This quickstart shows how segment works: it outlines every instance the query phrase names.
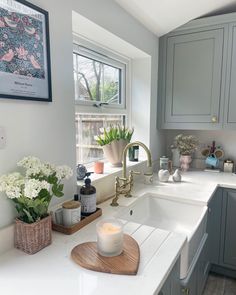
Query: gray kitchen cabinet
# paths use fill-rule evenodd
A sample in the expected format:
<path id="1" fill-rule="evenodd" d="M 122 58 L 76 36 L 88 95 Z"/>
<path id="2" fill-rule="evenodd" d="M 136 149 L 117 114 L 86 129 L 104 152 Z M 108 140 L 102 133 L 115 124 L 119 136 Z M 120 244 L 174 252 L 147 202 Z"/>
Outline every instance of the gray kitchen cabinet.
<path id="1" fill-rule="evenodd" d="M 231 129 L 236 129 L 236 82 L 235 84 L 236 78 L 236 23 L 233 23 L 229 25 L 229 26 L 228 57 L 228 63 L 226 79 L 226 95 L 225 99 L 226 101 L 225 105 L 224 118 L 224 128 Z"/>
<path id="2" fill-rule="evenodd" d="M 177 128 L 194 129 L 198 128 L 213 129 L 217 129 L 222 128 L 223 121 L 221 104 L 222 104 L 223 87 L 224 79 L 224 65 L 226 58 L 225 41 L 225 26 L 222 25 L 196 31 L 190 30 L 170 34 L 161 39 L 160 58 L 163 62 L 160 65 L 159 75 L 163 75 L 159 84 L 161 88 L 159 94 L 162 98 L 162 103 L 164 117 L 162 121 L 164 128 Z"/>
<path id="3" fill-rule="evenodd" d="M 180 273 L 180 260 L 178 260 L 172 270 L 164 284 L 161 290 L 157 295 L 180 295 L 180 283 L 179 279 Z"/>
<path id="4" fill-rule="evenodd" d="M 212 130 L 231 129 L 236 130 L 236 24 L 236 13 L 231 13 L 194 20 L 160 38 L 159 47 L 159 59 L 158 92 L 159 102 L 158 107 L 161 103 L 161 112 L 158 108 L 158 127 L 164 129 L 187 129 Z"/>
<path id="5" fill-rule="evenodd" d="M 222 196 L 223 192 L 221 188 L 219 188 L 214 195 L 208 205 L 208 210 L 207 227 L 208 239 L 209 259 L 210 263 L 215 264 L 219 264 L 220 247 L 221 239 L 221 224 L 222 202 Z"/>
<path id="6" fill-rule="evenodd" d="M 208 205 L 209 210 L 208 211 L 207 232 L 208 234 L 208 257 L 211 264 L 211 270 L 222 275 L 230 276 L 236 278 L 236 234 L 235 236 L 236 228 L 236 190 L 219 188 L 214 195 Z"/>
<path id="7" fill-rule="evenodd" d="M 222 220 L 221 248 L 220 259 L 220 264 L 223 266 L 236 270 L 236 233 L 235 235 L 236 229 L 236 190 L 226 189 L 223 194 Z"/>

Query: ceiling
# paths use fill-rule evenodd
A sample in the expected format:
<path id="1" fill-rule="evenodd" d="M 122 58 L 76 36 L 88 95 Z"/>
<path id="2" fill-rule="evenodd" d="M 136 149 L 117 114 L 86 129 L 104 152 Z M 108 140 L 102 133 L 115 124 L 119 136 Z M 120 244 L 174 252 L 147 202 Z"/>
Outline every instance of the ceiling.
<path id="1" fill-rule="evenodd" d="M 215 14 L 226 13 L 236 11 L 236 0 L 168 0 L 114 0 L 130 14 L 142 23 L 147 28 L 158 36 L 163 35 L 172 30 L 184 24 L 193 19 L 198 18 L 205 15 L 211 15 Z"/>

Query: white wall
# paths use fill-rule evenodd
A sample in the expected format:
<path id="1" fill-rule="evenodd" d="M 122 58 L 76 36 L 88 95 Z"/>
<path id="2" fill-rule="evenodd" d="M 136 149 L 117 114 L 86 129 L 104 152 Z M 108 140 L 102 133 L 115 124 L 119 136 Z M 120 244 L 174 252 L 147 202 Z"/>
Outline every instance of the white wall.
<path id="1" fill-rule="evenodd" d="M 52 103 L 45 103 L 9 100 L 0 100 L 0 126 L 5 126 L 7 133 L 7 146 L 4 150 L 0 150 L 0 174 L 12 171 L 16 168 L 16 162 L 22 157 L 26 155 L 35 155 L 56 164 L 65 163 L 74 168 L 76 164 L 75 155 L 74 102 L 72 68 L 72 10 L 78 12 L 109 31 L 150 55 L 152 76 L 151 83 L 151 100 L 147 110 L 153 115 L 149 119 L 148 123 L 149 127 L 146 132 L 150 132 L 150 145 L 155 159 L 162 154 L 159 136 L 156 130 L 157 81 L 158 55 L 158 41 L 155 35 L 151 33 L 111 0 L 69 0 L 65 1 L 51 0 L 32 0 L 31 2 L 49 11 L 51 48 L 53 99 Z M 10 202 L 1 195 L 0 202 L 0 228 L 12 222 L 14 216 L 14 212 Z M 71 197 L 75 189 L 75 180 L 73 179 L 66 185 L 65 194 L 67 198 Z"/>
<path id="2" fill-rule="evenodd" d="M 206 145 L 211 144 L 213 140 L 215 140 L 217 146 L 221 146 L 223 149 L 225 153 L 225 155 L 224 159 L 229 158 L 233 159 L 236 164 L 236 131 L 229 131 L 225 130 L 217 131 L 205 131 L 193 130 L 195 131 L 187 130 L 186 131 L 180 130 L 170 130 L 166 131 L 166 152 L 169 156 L 170 154 L 169 146 L 173 143 L 173 140 L 176 135 L 181 133 L 186 134 L 190 134 L 194 135 L 198 138 L 200 143 L 199 148 L 199 150 L 195 153 L 194 158 L 193 166 L 197 167 L 198 168 L 203 168 L 205 167 L 204 160 L 205 158 L 201 156 L 201 149 L 206 143 Z M 222 162 L 221 165 L 222 167 Z"/>
<path id="3" fill-rule="evenodd" d="M 6 127 L 7 139 L 7 144 L 6 148 L 0 151 L 0 175 L 12 171 L 16 170 L 16 162 L 26 155 L 34 155 L 39 157 L 46 161 L 50 161 L 56 164 L 66 164 L 72 167 L 75 167 L 75 147 L 74 114 L 72 62 L 71 11 L 66 6 L 63 1 L 55 1 L 39 0 L 34 2 L 50 12 L 50 17 L 51 57 L 52 63 L 52 83 L 53 103 L 34 102 L 10 100 L 0 100 L 0 126 Z M 14 215 L 14 211 L 11 202 L 1 195 L 0 200 L 0 228 L 12 222 Z M 72 197 L 75 188 L 73 179 L 66 186 L 65 193 L 67 197 Z"/>

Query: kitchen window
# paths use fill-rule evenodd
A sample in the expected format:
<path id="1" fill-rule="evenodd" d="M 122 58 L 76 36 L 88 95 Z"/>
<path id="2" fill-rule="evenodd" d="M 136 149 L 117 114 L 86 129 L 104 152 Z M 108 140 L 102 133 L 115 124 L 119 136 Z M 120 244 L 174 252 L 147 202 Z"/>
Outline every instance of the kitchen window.
<path id="1" fill-rule="evenodd" d="M 113 53 L 98 47 L 95 45 L 79 39 L 78 43 L 74 44 L 73 60 L 74 70 L 74 80 L 75 94 L 76 112 L 75 116 L 76 130 L 76 151 L 77 163 L 84 164 L 88 164 L 104 158 L 102 148 L 96 142 L 94 137 L 100 133 L 100 128 L 107 127 L 112 124 L 128 125 L 128 106 L 127 93 L 128 61 L 118 56 Z"/>

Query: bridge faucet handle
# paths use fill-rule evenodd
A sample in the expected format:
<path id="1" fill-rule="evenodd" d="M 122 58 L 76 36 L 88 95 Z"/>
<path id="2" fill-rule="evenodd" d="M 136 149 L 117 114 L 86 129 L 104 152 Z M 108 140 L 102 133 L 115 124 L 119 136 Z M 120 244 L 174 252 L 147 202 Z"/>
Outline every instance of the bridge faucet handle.
<path id="1" fill-rule="evenodd" d="M 140 172 L 131 170 L 130 173 L 132 175 L 140 175 L 142 173 Z"/>

